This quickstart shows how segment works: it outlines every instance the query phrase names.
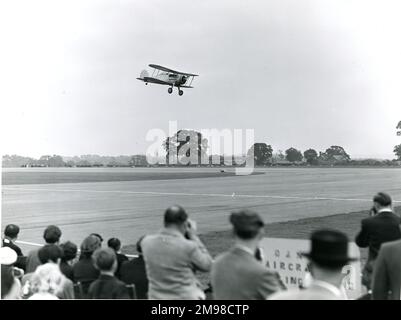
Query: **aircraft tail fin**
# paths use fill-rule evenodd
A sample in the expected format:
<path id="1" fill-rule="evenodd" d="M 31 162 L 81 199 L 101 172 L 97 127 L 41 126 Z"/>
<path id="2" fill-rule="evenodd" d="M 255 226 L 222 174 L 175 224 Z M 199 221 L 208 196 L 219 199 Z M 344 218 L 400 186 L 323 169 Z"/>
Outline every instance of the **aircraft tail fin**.
<path id="1" fill-rule="evenodd" d="M 149 77 L 149 74 L 147 70 L 143 70 L 140 74 L 140 78 L 143 79 L 146 77 Z"/>

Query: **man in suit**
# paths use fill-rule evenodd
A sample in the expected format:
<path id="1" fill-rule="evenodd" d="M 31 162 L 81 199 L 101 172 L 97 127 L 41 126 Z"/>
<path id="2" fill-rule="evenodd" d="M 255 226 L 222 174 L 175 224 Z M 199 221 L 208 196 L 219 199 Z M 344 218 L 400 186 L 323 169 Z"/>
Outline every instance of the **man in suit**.
<path id="1" fill-rule="evenodd" d="M 136 245 L 137 251 L 138 253 L 138 257 L 131 260 L 123 262 L 120 271 L 120 278 L 124 283 L 129 284 L 134 284 L 138 300 L 139 299 L 147 299 L 148 291 L 148 281 L 145 264 L 142 253 L 141 242 L 143 238 L 142 236 L 138 241 Z"/>
<path id="2" fill-rule="evenodd" d="M 14 265 L 19 268 L 25 270 L 26 266 L 26 256 L 25 258 L 19 246 L 14 243 L 18 239 L 18 235 L 20 231 L 20 229 L 17 225 L 13 224 L 10 224 L 5 227 L 4 234 L 4 236 L 2 244 L 3 247 L 8 247 L 15 251 L 17 255 L 17 260 Z"/>
<path id="3" fill-rule="evenodd" d="M 195 222 L 189 220 L 186 211 L 181 206 L 175 205 L 166 210 L 164 216 L 164 227 L 159 233 L 152 235 L 147 235 L 142 241 L 142 247 L 146 270 L 149 281 L 149 289 L 148 293 L 149 299 L 179 299 L 196 300 L 205 299 L 205 294 L 198 279 L 195 275 L 196 271 L 209 272 L 212 264 L 212 259 L 207 250 L 197 235 Z"/>
<path id="4" fill-rule="evenodd" d="M 400 300 L 401 274 L 401 240 L 389 242 L 382 245 L 375 263 L 372 282 L 372 298 L 375 300 Z"/>
<path id="5" fill-rule="evenodd" d="M 346 235 L 341 232 L 334 230 L 318 230 L 311 234 L 311 252 L 302 254 L 308 258 L 310 262 L 309 267 L 312 278 L 310 285 L 304 289 L 294 289 L 272 295 L 269 299 L 273 300 L 346 300 L 342 285 L 343 277 L 342 270 L 345 265 L 354 260 L 348 256 L 348 239 Z"/>
<path id="6" fill-rule="evenodd" d="M 100 270 L 100 274 L 99 278 L 92 283 L 89 288 L 88 295 L 90 299 L 129 299 L 129 294 L 127 289 L 124 283 L 116 278 L 114 274 L 117 268 L 117 262 L 116 255 L 113 249 L 109 248 L 99 248 L 94 252 L 93 257 L 95 262 L 95 266 Z"/>
<path id="7" fill-rule="evenodd" d="M 362 281 L 369 291 L 371 287 L 371 279 L 376 258 L 380 248 L 383 243 L 401 239 L 400 221 L 401 221 L 399 216 L 393 213 L 391 196 L 383 192 L 380 192 L 373 197 L 373 208 L 376 213 L 369 217 L 362 220 L 360 231 L 356 237 L 355 241 L 358 246 L 362 248 L 369 248 L 368 254 L 368 258 L 363 271 L 363 276 Z"/>
<path id="8" fill-rule="evenodd" d="M 264 222 L 258 214 L 249 210 L 240 210 L 232 213 L 230 217 L 230 222 L 232 223 L 235 237 L 235 244 L 232 249 L 218 257 L 212 266 L 211 277 L 212 288 L 214 299 L 235 300 L 260 300 L 265 299 L 271 294 L 284 288 L 277 273 L 269 271 L 261 262 L 257 260 L 256 255 L 259 243 L 263 236 L 264 226 Z"/>

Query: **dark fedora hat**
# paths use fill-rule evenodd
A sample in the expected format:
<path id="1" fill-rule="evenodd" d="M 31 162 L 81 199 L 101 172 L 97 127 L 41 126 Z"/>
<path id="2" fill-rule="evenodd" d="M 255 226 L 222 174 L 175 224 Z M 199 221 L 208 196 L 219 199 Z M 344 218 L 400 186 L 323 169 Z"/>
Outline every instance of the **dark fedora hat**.
<path id="1" fill-rule="evenodd" d="M 310 252 L 301 254 L 319 265 L 329 267 L 340 267 L 350 262 L 357 260 L 356 258 L 349 257 L 348 252 L 348 237 L 343 233 L 339 231 L 327 229 L 324 229 L 313 232 L 311 236 L 311 248 Z"/>

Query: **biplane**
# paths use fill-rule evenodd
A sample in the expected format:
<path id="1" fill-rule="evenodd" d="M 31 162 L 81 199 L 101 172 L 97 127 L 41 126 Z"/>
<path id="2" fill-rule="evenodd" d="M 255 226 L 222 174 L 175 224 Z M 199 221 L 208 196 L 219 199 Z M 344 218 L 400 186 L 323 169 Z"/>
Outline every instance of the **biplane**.
<path id="1" fill-rule="evenodd" d="M 153 68 L 153 72 L 151 76 L 149 74 L 147 70 L 143 70 L 140 75 L 137 79 L 143 81 L 147 85 L 148 83 L 152 83 L 169 86 L 168 93 L 171 94 L 174 86 L 178 88 L 178 93 L 181 97 L 184 93 L 181 88 L 193 88 L 192 84 L 194 77 L 199 76 L 195 74 L 181 72 L 177 71 L 158 65 L 153 64 L 149 64 L 149 67 Z"/>

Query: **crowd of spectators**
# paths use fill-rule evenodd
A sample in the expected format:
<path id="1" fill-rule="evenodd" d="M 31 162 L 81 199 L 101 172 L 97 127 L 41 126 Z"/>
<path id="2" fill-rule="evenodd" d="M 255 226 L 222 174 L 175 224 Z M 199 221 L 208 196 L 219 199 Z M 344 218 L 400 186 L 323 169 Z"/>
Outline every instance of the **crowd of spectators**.
<path id="1" fill-rule="evenodd" d="M 181 299 L 202 300 L 207 298 L 205 292 L 210 292 L 213 299 L 236 300 L 340 300 L 347 299 L 343 284 L 343 268 L 355 260 L 348 252 L 349 239 L 342 231 L 330 229 L 319 229 L 310 234 L 310 251 L 301 253 L 307 260 L 311 281 L 296 289 L 287 289 L 278 273 L 268 268 L 264 263 L 260 242 L 264 236 L 265 224 L 260 215 L 248 209 L 233 211 L 229 217 L 235 241 L 231 249 L 213 258 L 198 236 L 196 222 L 190 219 L 185 209 L 178 205 L 168 207 L 164 214 L 164 226 L 159 232 L 140 237 L 136 245 L 138 255 L 130 259 L 121 252 L 122 243 L 117 237 L 109 238 L 105 246 L 101 235 L 93 233 L 84 238 L 79 247 L 71 241 L 60 242 L 63 233 L 58 226 L 49 225 L 43 232 L 44 246 L 29 252 L 26 257 L 16 243 L 20 229 L 16 224 L 6 225 L 0 254 L 1 264 L 1 298 L 41 300 L 62 299 Z M 401 218 L 393 212 L 391 196 L 382 192 L 374 196 L 373 205 L 368 217 L 361 222 L 361 230 L 356 234 L 355 243 L 362 248 L 368 248 L 368 258 L 362 270 L 361 280 L 367 291 L 360 299 L 400 299 L 401 275 Z M 207 289 L 199 282 L 199 272 L 210 272 L 210 285 Z"/>

